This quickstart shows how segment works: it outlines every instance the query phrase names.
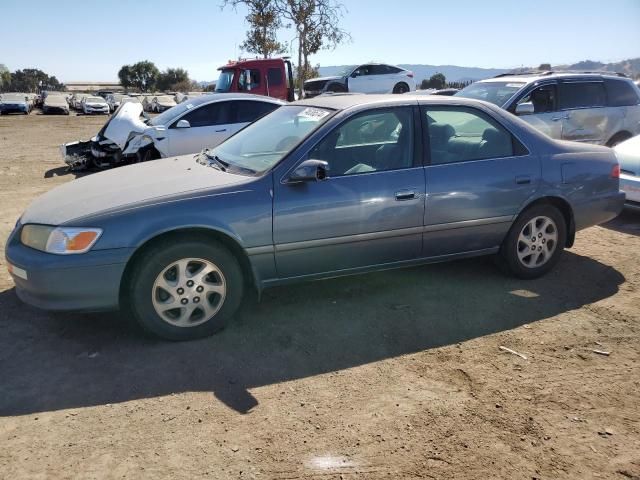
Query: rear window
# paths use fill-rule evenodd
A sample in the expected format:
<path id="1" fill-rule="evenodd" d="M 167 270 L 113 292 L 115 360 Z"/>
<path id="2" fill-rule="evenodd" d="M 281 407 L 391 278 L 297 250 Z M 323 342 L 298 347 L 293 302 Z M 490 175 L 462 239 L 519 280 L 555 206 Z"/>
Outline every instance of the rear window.
<path id="1" fill-rule="evenodd" d="M 626 106 L 637 105 L 640 101 L 636 92 L 636 91 L 630 82 L 624 80 L 606 79 L 605 84 L 607 92 L 608 102 L 608 106 Z"/>
<path id="2" fill-rule="evenodd" d="M 606 96 L 603 82 L 568 82 L 559 84 L 559 109 L 569 109 L 595 107 L 605 106 L 606 102 Z"/>

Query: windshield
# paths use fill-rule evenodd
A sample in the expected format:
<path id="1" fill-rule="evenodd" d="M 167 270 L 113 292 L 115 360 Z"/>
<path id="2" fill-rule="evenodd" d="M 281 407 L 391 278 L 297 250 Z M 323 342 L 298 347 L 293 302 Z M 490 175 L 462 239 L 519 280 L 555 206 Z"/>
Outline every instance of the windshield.
<path id="1" fill-rule="evenodd" d="M 174 102 L 174 99 L 170 96 L 158 96 L 157 99 L 158 102 Z"/>
<path id="2" fill-rule="evenodd" d="M 231 88 L 233 83 L 234 71 L 232 70 L 223 70 L 220 75 L 216 83 L 215 92 L 229 92 Z"/>
<path id="3" fill-rule="evenodd" d="M 468 86 L 455 94 L 456 96 L 487 101 L 493 103 L 498 106 L 503 107 L 508 100 L 519 90 L 525 85 L 525 82 L 477 82 Z"/>
<path id="4" fill-rule="evenodd" d="M 86 97 L 85 102 L 89 103 L 93 102 L 98 103 L 103 103 L 106 101 L 101 97 Z"/>
<path id="5" fill-rule="evenodd" d="M 210 151 L 210 155 L 217 157 L 223 164 L 256 174 L 260 174 L 272 168 L 305 138 L 327 120 L 331 116 L 332 110 L 317 107 L 295 106 L 283 106 L 255 122 Z"/>

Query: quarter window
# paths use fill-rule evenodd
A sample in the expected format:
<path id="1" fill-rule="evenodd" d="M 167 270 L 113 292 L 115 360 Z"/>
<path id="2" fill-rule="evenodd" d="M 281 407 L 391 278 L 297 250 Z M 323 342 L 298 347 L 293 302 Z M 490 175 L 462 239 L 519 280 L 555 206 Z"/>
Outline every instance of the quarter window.
<path id="1" fill-rule="evenodd" d="M 638 105 L 640 102 L 638 95 L 632 85 L 629 81 L 613 79 L 606 79 L 605 82 L 607 93 L 609 106 L 629 106 Z"/>
<path id="2" fill-rule="evenodd" d="M 431 164 L 435 165 L 477 160 L 514 156 L 514 139 L 508 131 L 484 114 L 474 109 L 458 108 L 434 108 L 423 110 L 426 119 L 427 133 L 429 142 Z"/>
<path id="3" fill-rule="evenodd" d="M 567 82 L 559 84 L 559 108 L 562 110 L 579 108 L 598 107 L 605 106 L 606 102 L 606 97 L 603 82 Z"/>
<path id="4" fill-rule="evenodd" d="M 329 163 L 329 176 L 332 177 L 413 167 L 413 116 L 411 107 L 402 108 L 384 109 L 358 115 L 342 124 L 326 136 L 310 153 L 309 158 L 324 160 Z"/>

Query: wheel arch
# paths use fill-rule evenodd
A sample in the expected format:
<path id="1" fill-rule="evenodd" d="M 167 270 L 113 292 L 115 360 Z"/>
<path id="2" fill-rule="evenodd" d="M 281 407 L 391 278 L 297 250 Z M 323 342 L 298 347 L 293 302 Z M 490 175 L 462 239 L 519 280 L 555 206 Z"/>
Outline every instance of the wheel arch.
<path id="1" fill-rule="evenodd" d="M 131 273 L 139 260 L 147 250 L 162 242 L 169 240 L 178 240 L 187 236 L 191 239 L 202 239 L 217 242 L 221 244 L 225 247 L 235 256 L 239 263 L 243 273 L 245 282 L 258 290 L 259 281 L 251 265 L 249 258 L 244 249 L 235 238 L 226 233 L 216 229 L 201 227 L 180 227 L 178 228 L 160 233 L 146 240 L 138 246 L 127 262 L 122 277 L 119 294 L 121 305 L 123 297 L 127 293 Z"/>
<path id="2" fill-rule="evenodd" d="M 394 85 L 392 89 L 392 92 L 395 92 L 397 86 L 404 85 L 407 89 L 407 93 L 409 93 L 411 92 L 411 88 L 409 84 L 403 80 L 399 81 L 395 84 Z"/>
<path id="3" fill-rule="evenodd" d="M 527 204 L 519 213 L 518 216 L 534 206 L 542 204 L 551 205 L 557 208 L 562 214 L 564 218 L 567 231 L 566 245 L 567 249 L 573 246 L 575 238 L 575 222 L 573 210 L 567 200 L 558 196 L 544 196 L 536 199 Z"/>

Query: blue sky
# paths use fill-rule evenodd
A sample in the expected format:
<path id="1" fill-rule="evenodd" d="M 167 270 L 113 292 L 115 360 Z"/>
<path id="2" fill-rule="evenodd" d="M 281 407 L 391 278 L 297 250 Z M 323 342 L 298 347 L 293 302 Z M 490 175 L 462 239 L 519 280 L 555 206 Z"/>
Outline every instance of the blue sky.
<path id="1" fill-rule="evenodd" d="M 588 59 L 609 62 L 640 56 L 640 0 L 537 0 L 533 3 L 510 0 L 461 0 L 448 2 L 424 0 L 342 0 L 346 10 L 342 25 L 352 36 L 352 41 L 333 51 L 323 51 L 313 57 L 311 62 L 326 66 L 358 63 L 375 60 L 379 62 L 509 68 L 523 65 L 535 66 L 543 62 L 559 64 Z M 159 68 L 184 67 L 196 81 L 217 79 L 216 68 L 242 53 L 238 49 L 246 31 L 243 8 L 220 10 L 221 0 L 93 0 L 0 0 L 0 18 L 4 19 L 0 33 L 0 61 L 11 70 L 35 66 L 65 81 L 116 80 L 119 66 L 145 59 L 153 61 Z M 281 41 L 291 42 L 293 35 L 291 30 L 282 30 Z"/>

